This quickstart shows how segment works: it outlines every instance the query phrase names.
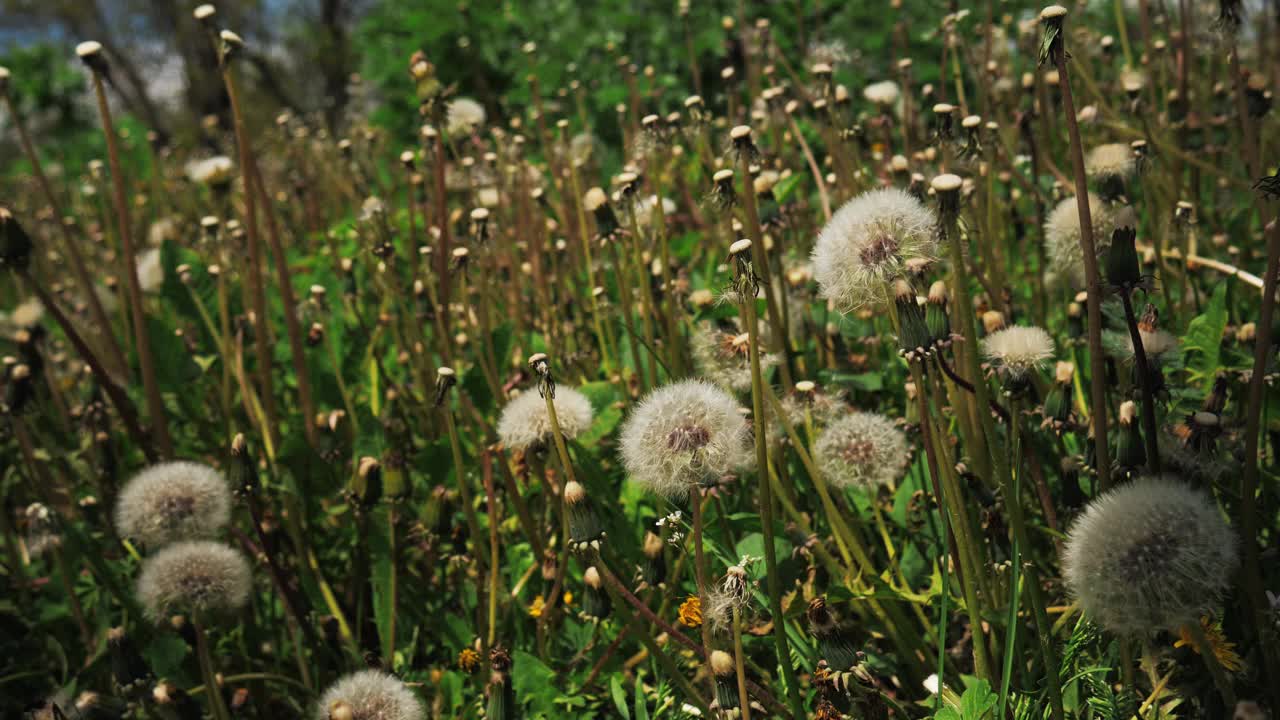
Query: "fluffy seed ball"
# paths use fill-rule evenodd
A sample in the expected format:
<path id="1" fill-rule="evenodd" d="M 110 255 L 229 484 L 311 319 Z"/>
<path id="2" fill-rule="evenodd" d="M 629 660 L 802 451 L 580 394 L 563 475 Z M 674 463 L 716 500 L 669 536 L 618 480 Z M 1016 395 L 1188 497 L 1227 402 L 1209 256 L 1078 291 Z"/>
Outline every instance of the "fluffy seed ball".
<path id="1" fill-rule="evenodd" d="M 620 438 L 622 459 L 631 478 L 653 492 L 672 498 L 683 498 L 693 486 L 722 476 L 738 465 L 745 454 L 747 428 L 738 412 L 738 404 L 732 396 L 708 381 L 686 380 L 655 389 L 639 404 L 625 423 Z"/>
<path id="2" fill-rule="evenodd" d="M 231 547 L 210 541 L 191 541 L 172 544 L 144 561 L 136 589 L 138 598 L 150 618 L 158 622 L 176 611 L 200 615 L 212 612 L 236 610 L 246 604 L 252 585 L 251 569 L 244 555 Z"/>
<path id="3" fill-rule="evenodd" d="M 900 189 L 880 189 L 865 193 L 850 201 L 839 209 L 819 234 L 812 256 L 815 277 L 820 285 L 822 294 L 846 311 L 888 300 L 892 281 L 902 276 L 908 262 L 933 261 L 937 251 L 936 216 L 917 199 Z"/>
<path id="4" fill-rule="evenodd" d="M 207 538 L 213 536 L 229 522 L 231 510 L 230 488 L 223 475 L 212 468 L 195 462 L 175 461 L 154 465 L 137 474 L 127 483 L 117 499 L 115 511 L 116 528 L 122 536 L 136 540 L 154 549 L 175 541 Z"/>
<path id="5" fill-rule="evenodd" d="M 1092 178 L 1099 179 L 1116 177 L 1125 178 L 1133 174 L 1136 168 L 1136 164 L 1133 150 L 1129 145 L 1121 143 L 1111 143 L 1098 146 L 1089 151 L 1085 159 L 1086 174 Z"/>
<path id="6" fill-rule="evenodd" d="M 1055 277 L 1074 286 L 1083 286 L 1083 254 L 1080 245 L 1081 229 L 1076 197 L 1068 197 L 1056 206 L 1049 214 L 1045 221 L 1044 230 L 1048 267 Z M 1137 225 L 1132 208 L 1108 204 L 1092 192 L 1088 194 L 1095 248 L 1101 258 L 1110 244 L 1112 234 L 1117 228 Z"/>
<path id="7" fill-rule="evenodd" d="M 507 448 L 524 450 L 541 445 L 551 439 L 552 428 L 545 400 L 537 391 L 531 390 L 519 395 L 503 409 L 497 428 L 499 436 Z M 591 425 L 593 417 L 593 408 L 588 398 L 572 388 L 557 387 L 553 402 L 561 431 L 566 438 L 571 439 L 586 431 Z"/>
<path id="8" fill-rule="evenodd" d="M 691 335 L 691 348 L 694 361 L 701 375 L 715 384 L 732 392 L 745 392 L 751 389 L 751 368 L 749 360 L 749 336 L 745 331 L 737 333 L 737 328 L 726 329 L 705 322 Z M 777 355 L 764 353 L 760 358 L 762 372 L 766 372 L 777 363 Z"/>
<path id="9" fill-rule="evenodd" d="M 1044 329 L 1033 326 L 1011 326 L 993 333 L 982 341 L 983 354 L 1000 369 L 1014 376 L 1021 376 L 1041 368 L 1053 357 L 1055 347 L 1053 339 Z"/>
<path id="10" fill-rule="evenodd" d="M 485 124 L 487 114 L 485 109 L 479 102 L 467 97 L 459 97 L 449 102 L 446 111 L 446 129 L 451 134 L 469 133 Z"/>
<path id="11" fill-rule="evenodd" d="M 375 670 L 365 670 L 345 675 L 326 690 L 321 699 L 316 716 L 317 720 L 422 720 L 425 716 L 421 703 L 415 693 L 404 683 L 390 674 Z"/>
<path id="12" fill-rule="evenodd" d="M 1236 563 L 1236 538 L 1210 497 L 1172 477 L 1136 479 L 1095 499 L 1070 529 L 1063 559 L 1063 579 L 1086 613 L 1108 629 L 1119 634 L 1139 635 L 1176 628 L 1213 609 L 1230 582 Z"/>
<path id="13" fill-rule="evenodd" d="M 860 487 L 872 489 L 892 484 L 903 474 L 910 460 L 910 453 L 905 436 L 888 417 L 875 413 L 855 412 L 844 416 L 829 425 L 819 436 L 814 447 L 815 458 L 824 477 L 828 482 L 839 487 Z"/>

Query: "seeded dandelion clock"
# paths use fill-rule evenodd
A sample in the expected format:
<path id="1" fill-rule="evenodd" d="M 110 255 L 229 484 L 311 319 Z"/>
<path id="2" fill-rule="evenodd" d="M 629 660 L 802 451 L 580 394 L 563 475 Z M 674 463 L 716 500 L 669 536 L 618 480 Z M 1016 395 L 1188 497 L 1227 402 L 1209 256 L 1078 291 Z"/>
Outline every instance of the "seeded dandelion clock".
<path id="1" fill-rule="evenodd" d="M 511 449 L 524 450 L 541 446 L 551 437 L 552 427 L 544 398 L 535 391 L 526 391 L 514 399 L 504 408 L 498 423 L 498 433 L 505 446 Z M 571 439 L 586 431 L 592 425 L 593 409 L 588 397 L 571 388 L 557 387 L 553 401 L 560 429 L 566 439 Z"/>
<path id="2" fill-rule="evenodd" d="M 1213 610 L 1225 590 L 1230 586 L 1237 558 L 1235 535 L 1223 520 L 1216 504 L 1210 497 L 1170 476 L 1139 478 L 1094 499 L 1070 530 L 1063 555 L 1063 574 L 1067 585 L 1085 612 L 1115 634 L 1138 635 L 1177 628 Z"/>
<path id="3" fill-rule="evenodd" d="M 745 453 L 747 433 L 735 399 L 725 391 L 706 381 L 686 380 L 655 389 L 639 404 L 624 425 L 620 438 L 622 459 L 631 478 L 653 492 L 672 498 L 682 498 L 695 486 L 716 479 L 737 466 Z"/>
<path id="4" fill-rule="evenodd" d="M 174 612 L 194 614 L 198 616 L 240 609 L 247 601 L 252 585 L 251 568 L 244 555 L 231 547 L 212 541 L 191 541 L 172 544 L 144 561 L 136 589 L 138 598 L 150 618 L 159 622 Z"/>
<path id="5" fill-rule="evenodd" d="M 1083 252 L 1080 245 L 1081 232 L 1079 213 L 1075 197 L 1067 197 L 1048 214 L 1044 226 L 1044 235 L 1049 271 L 1059 280 L 1071 283 L 1075 286 L 1083 286 L 1084 274 Z M 1137 225 L 1132 208 L 1108 204 L 1092 192 L 1088 196 L 1096 250 L 1102 258 L 1110 246 L 1111 237 L 1116 228 Z"/>
<path id="6" fill-rule="evenodd" d="M 175 461 L 151 466 L 133 477 L 125 486 L 117 500 L 115 511 L 116 528 L 121 535 L 141 542 L 152 549 L 175 541 L 207 538 L 213 536 L 229 522 L 231 510 L 230 488 L 224 476 L 213 468 L 193 462 Z"/>
<path id="7" fill-rule="evenodd" d="M 815 277 L 821 288 L 822 295 L 846 311 L 888 300 L 893 281 L 903 276 L 908 264 L 933 261 L 937 248 L 937 217 L 917 199 L 900 189 L 880 189 L 862 194 L 839 209 L 819 234 L 812 256 Z"/>
<path id="8" fill-rule="evenodd" d="M 1015 378 L 1021 378 L 1044 367 L 1054 354 L 1055 348 L 1053 339 L 1044 329 L 1033 326 L 1010 326 L 992 333 L 982 341 L 982 350 L 985 357 L 1001 372 Z"/>
<path id="9" fill-rule="evenodd" d="M 834 421 L 819 435 L 814 447 L 814 456 L 826 481 L 841 488 L 858 487 L 873 489 L 892 484 L 902 475 L 910 461 L 910 453 L 905 436 L 890 419 L 880 414 L 864 412 L 853 412 Z"/>
<path id="10" fill-rule="evenodd" d="M 390 674 L 376 670 L 365 670 L 345 675 L 326 690 L 321 699 L 316 716 L 317 720 L 422 720 L 425 716 L 421 703 L 415 693 L 403 682 Z"/>

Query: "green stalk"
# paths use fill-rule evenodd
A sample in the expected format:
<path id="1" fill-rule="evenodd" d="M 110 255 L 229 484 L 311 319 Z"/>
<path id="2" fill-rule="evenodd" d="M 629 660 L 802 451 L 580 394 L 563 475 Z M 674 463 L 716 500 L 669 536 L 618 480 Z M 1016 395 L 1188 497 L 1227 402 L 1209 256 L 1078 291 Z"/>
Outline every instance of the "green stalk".
<path id="1" fill-rule="evenodd" d="M 216 678 L 216 674 L 208 644 L 206 629 L 200 618 L 193 621 L 196 640 L 196 648 L 204 684 L 208 691 L 210 710 L 215 720 L 231 720 L 231 715 L 226 705 Z"/>

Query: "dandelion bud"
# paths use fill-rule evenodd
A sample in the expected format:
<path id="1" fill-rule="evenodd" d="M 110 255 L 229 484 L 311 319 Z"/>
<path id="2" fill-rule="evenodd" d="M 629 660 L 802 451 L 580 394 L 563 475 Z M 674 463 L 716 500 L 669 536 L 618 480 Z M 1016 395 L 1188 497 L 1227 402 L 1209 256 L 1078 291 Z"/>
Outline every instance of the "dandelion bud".
<path id="1" fill-rule="evenodd" d="M 1121 292 L 1128 293 L 1143 284 L 1140 262 L 1135 248 L 1136 232 L 1133 227 L 1123 227 L 1113 230 L 1110 246 L 1107 252 L 1105 267 L 1106 276 L 1109 284 Z"/>
<path id="2" fill-rule="evenodd" d="M 611 599 L 602 586 L 602 581 L 599 573 L 595 566 L 590 566 L 584 572 L 583 576 L 585 588 L 583 607 L 583 615 L 589 619 L 600 620 L 608 618 L 611 608 Z"/>
<path id="3" fill-rule="evenodd" d="M 10 70 L 6 67 L 0 65 L 0 96 L 7 94 L 10 82 L 11 75 Z"/>
<path id="4" fill-rule="evenodd" d="M 229 484 L 233 492 L 240 497 L 249 497 L 257 494 L 260 487 L 255 459 L 249 450 L 246 437 L 243 433 L 237 433 L 233 439 L 230 448 L 230 466 L 228 472 Z"/>
<path id="5" fill-rule="evenodd" d="M 851 637 L 848 628 L 842 627 L 837 618 L 828 606 L 823 597 L 816 597 L 810 601 L 806 613 L 811 632 L 817 641 L 818 657 L 826 662 L 827 666 L 837 672 L 845 672 L 856 666 L 860 659 L 860 654 Z"/>
<path id="6" fill-rule="evenodd" d="M 1138 423 L 1134 422 L 1137 416 L 1137 407 L 1133 401 L 1124 401 L 1119 408 L 1119 417 L 1120 429 L 1116 457 L 1116 462 L 1119 468 L 1128 473 L 1134 472 L 1142 467 L 1148 461 Z"/>
<path id="7" fill-rule="evenodd" d="M 1070 362 L 1058 362 L 1055 367 L 1055 377 L 1054 384 L 1049 391 L 1043 406 L 1044 421 L 1042 426 L 1053 430 L 1056 434 L 1060 435 L 1070 427 L 1072 408 L 1072 387 L 1074 372 L 1074 365 Z"/>
<path id="8" fill-rule="evenodd" d="M 568 481 L 563 490 L 563 499 L 566 506 L 569 522 L 569 548 L 583 553 L 589 549 L 599 549 L 607 534 L 602 527 L 583 486 L 576 481 Z"/>
<path id="9" fill-rule="evenodd" d="M 235 56 L 239 52 L 243 49 L 244 45 L 243 39 L 233 31 L 224 29 L 219 33 L 220 45 L 220 57 L 223 63 Z"/>
<path id="10" fill-rule="evenodd" d="M 109 72 L 109 66 L 101 43 L 94 41 L 86 41 L 78 44 L 75 49 L 77 56 L 94 72 L 98 74 L 105 75 Z"/>
<path id="11" fill-rule="evenodd" d="M 718 649 L 710 652 L 708 663 L 715 680 L 716 696 L 716 703 L 721 712 L 733 717 L 739 713 L 740 701 L 736 678 L 736 670 L 733 656 L 726 652 Z"/>
<path id="12" fill-rule="evenodd" d="M 239 551 L 216 542 L 204 541 L 188 541 L 171 545 L 145 559 L 135 592 L 148 616 L 155 621 L 160 621 L 175 612 L 191 613 L 200 618 L 210 613 L 239 610 L 247 601 L 252 585 L 252 575 L 248 561 Z"/>
<path id="13" fill-rule="evenodd" d="M 177 541 L 212 537 L 229 522 L 231 509 L 230 488 L 222 474 L 210 467 L 192 462 L 174 461 L 154 465 L 140 472 L 127 482 L 117 499 L 115 511 L 116 529 L 124 537 L 134 539 L 153 549 Z"/>
<path id="14" fill-rule="evenodd" d="M 217 13 L 216 7 L 211 4 L 203 4 L 198 6 L 194 9 L 192 14 L 195 20 L 206 25 L 211 24 Z"/>
<path id="15" fill-rule="evenodd" d="M 660 536 L 646 529 L 642 546 L 645 561 L 641 567 L 641 578 L 644 583 L 652 588 L 661 585 L 665 582 L 667 571 L 665 559 L 665 544 Z"/>
<path id="16" fill-rule="evenodd" d="M 925 310 L 925 324 L 931 344 L 936 348 L 945 348 L 951 346 L 951 329 L 948 310 L 948 292 L 945 282 L 939 280 L 931 284 L 927 296 Z"/>
<path id="17" fill-rule="evenodd" d="M 1200 616 L 1214 611 L 1223 593 L 1230 587 L 1237 557 L 1237 538 L 1223 520 L 1217 504 L 1213 499 L 1172 476 L 1138 478 L 1095 499 L 1070 529 L 1063 555 L 1063 574 L 1066 584 L 1086 615 L 1113 632 L 1124 635 L 1148 635 L 1199 620 Z"/>
<path id="18" fill-rule="evenodd" d="M 1005 383 L 1004 391 L 1010 395 L 1017 395 L 1031 389 L 1031 375 L 1041 369 L 1054 356 L 1055 346 L 1052 338 L 1044 329 L 1033 326 L 1011 326 L 991 333 L 982 342 L 981 351 Z"/>
<path id="19" fill-rule="evenodd" d="M 29 263 L 33 245 L 30 238 L 8 208 L 0 206 L 0 266 L 20 270 L 25 270 Z"/>
<path id="20" fill-rule="evenodd" d="M 899 354 L 910 362 L 927 357 L 933 352 L 933 341 L 927 325 L 924 312 L 913 289 L 906 280 L 898 279 L 895 283 L 895 295 L 894 306 L 899 322 Z"/>
<path id="21" fill-rule="evenodd" d="M 108 650 L 113 678 L 116 686 L 123 695 L 135 697 L 149 686 L 154 676 L 149 666 L 123 627 L 113 627 L 107 633 Z"/>
<path id="22" fill-rule="evenodd" d="M 348 483 L 346 493 L 348 500 L 364 511 L 372 508 L 381 498 L 383 489 L 382 482 L 382 470 L 381 463 L 375 458 L 366 455 L 359 460 L 356 471 Z"/>
<path id="23" fill-rule="evenodd" d="M 324 692 L 319 703 L 319 720 L 409 720 L 424 720 L 425 714 L 422 705 L 414 691 L 394 676 L 377 670 L 370 669 L 349 674 L 341 678 Z"/>
<path id="24" fill-rule="evenodd" d="M 152 688 L 151 699 L 162 717 L 172 717 L 178 720 L 202 720 L 203 712 L 198 702 L 183 689 L 167 681 L 161 681 Z"/>
<path id="25" fill-rule="evenodd" d="M 486 720 L 515 720 L 519 712 L 510 673 L 513 661 L 505 648 L 498 646 L 490 651 L 491 674 L 488 686 L 489 697 L 485 716 Z"/>

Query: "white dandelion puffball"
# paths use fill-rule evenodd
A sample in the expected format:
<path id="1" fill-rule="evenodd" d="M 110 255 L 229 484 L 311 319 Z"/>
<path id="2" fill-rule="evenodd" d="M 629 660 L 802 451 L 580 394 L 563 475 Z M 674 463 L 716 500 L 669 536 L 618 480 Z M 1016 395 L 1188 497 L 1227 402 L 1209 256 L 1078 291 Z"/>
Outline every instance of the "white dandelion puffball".
<path id="1" fill-rule="evenodd" d="M 1077 286 L 1083 285 L 1083 253 L 1080 246 L 1081 229 L 1076 198 L 1072 196 L 1065 199 L 1050 212 L 1045 221 L 1044 228 L 1045 242 L 1049 269 L 1059 280 L 1070 282 Z M 1119 227 L 1136 226 L 1136 218 L 1131 207 L 1110 205 L 1092 192 L 1088 196 L 1096 252 L 1101 258 L 1109 246 L 1113 232 Z"/>
<path id="2" fill-rule="evenodd" d="M 164 271 L 161 261 L 161 251 L 159 247 L 147 249 L 136 256 L 136 271 L 141 290 L 145 293 L 154 293 L 160 291 L 164 280 Z"/>
<path id="3" fill-rule="evenodd" d="M 890 485 L 899 479 L 909 464 L 911 455 L 904 433 L 888 418 L 877 413 L 853 412 L 834 421 L 819 435 L 814 447 L 814 457 L 826 481 L 840 488 L 859 487 L 871 489 Z"/>
<path id="4" fill-rule="evenodd" d="M 1044 367 L 1054 354 L 1055 346 L 1053 339 L 1044 329 L 1034 326 L 1010 326 L 991 334 L 982 340 L 982 351 L 984 356 L 1000 369 L 1015 376 L 1021 376 Z"/>
<path id="5" fill-rule="evenodd" d="M 824 295 L 845 311 L 888 300 L 892 282 L 902 276 L 908 261 L 934 260 L 937 247 L 937 219 L 933 212 L 912 196 L 900 189 L 880 189 L 867 192 L 843 205 L 820 232 L 812 254 L 814 273 Z"/>
<path id="6" fill-rule="evenodd" d="M 127 482 L 116 501 L 115 520 L 117 531 L 123 536 L 141 542 L 151 550 L 176 541 L 209 538 L 226 526 L 231 516 L 231 497 L 229 484 L 221 473 L 205 465 L 184 461 L 174 461 L 154 465 L 140 472 Z"/>
<path id="7" fill-rule="evenodd" d="M 1092 178 L 1120 177 L 1124 178 L 1133 174 L 1136 169 L 1136 160 L 1132 149 L 1129 145 L 1121 143 L 1110 143 L 1098 146 L 1090 150 L 1085 159 L 1086 174 Z"/>
<path id="8" fill-rule="evenodd" d="M 659 202 L 658 195 L 648 195 L 637 201 L 635 208 L 637 224 L 647 229 L 652 222 L 655 207 Z M 661 201 L 661 211 L 664 216 L 670 216 L 676 212 L 677 206 L 673 200 L 663 197 Z"/>
<path id="9" fill-rule="evenodd" d="M 745 453 L 747 435 L 746 426 L 738 411 L 738 403 L 731 395 L 710 382 L 699 380 L 685 380 L 655 389 L 639 403 L 625 423 L 620 438 L 622 460 L 631 478 L 655 493 L 672 498 L 683 498 L 693 486 L 721 476 L 740 465 Z"/>
<path id="10" fill-rule="evenodd" d="M 468 133 L 484 124 L 487 116 L 484 108 L 479 102 L 467 97 L 458 97 L 447 104 L 446 130 L 450 134 Z"/>
<path id="11" fill-rule="evenodd" d="M 1096 498 L 1070 528 L 1063 558 L 1063 574 L 1068 588 L 1088 615 L 1111 631 L 1129 636 L 1174 629 L 1212 610 L 1230 584 L 1237 557 L 1237 540 L 1211 497 L 1172 476 L 1139 478 Z"/>
<path id="12" fill-rule="evenodd" d="M 882 108 L 892 106 L 897 103 L 900 96 L 900 89 L 896 82 L 889 80 L 871 83 L 863 89 L 863 95 L 866 100 Z"/>
<path id="13" fill-rule="evenodd" d="M 711 323 L 703 323 L 691 334 L 691 350 L 695 364 L 702 376 L 713 383 L 730 392 L 745 392 L 751 389 L 751 368 L 749 356 L 749 334 L 745 332 L 735 332 L 736 328 L 729 330 L 718 327 Z M 761 354 L 760 359 L 762 374 L 777 364 L 777 354 Z"/>
<path id="14" fill-rule="evenodd" d="M 193 182 L 204 185 L 223 185 L 230 182 L 234 169 L 234 163 L 229 157 L 220 155 L 204 159 L 190 161 L 185 168 L 185 172 L 188 178 Z"/>
<path id="15" fill-rule="evenodd" d="M 1178 349 L 1180 342 L 1178 337 L 1167 331 L 1160 329 L 1149 331 L 1139 328 L 1139 333 L 1144 351 L 1148 359 L 1157 360 Z M 1131 358 L 1134 354 L 1134 347 L 1131 335 L 1126 334 L 1124 338 L 1126 352 Z"/>
<path id="16" fill-rule="evenodd" d="M 155 621 L 162 621 L 174 612 L 202 615 L 216 612 L 237 610 L 245 605 L 252 587 L 252 574 L 248 559 L 238 550 L 213 541 L 188 541 L 171 545 L 144 560 L 136 589 L 137 596 L 148 616 Z"/>
<path id="17" fill-rule="evenodd" d="M 353 720 L 421 720 L 426 716 L 419 698 L 404 682 L 387 673 L 370 669 L 345 675 L 326 690 L 321 699 L 315 717 L 319 720 L 341 717 Z M 342 712 L 334 713 L 338 710 L 349 711 L 349 716 Z"/>
<path id="18" fill-rule="evenodd" d="M 551 438 L 552 428 L 545 399 L 534 389 L 522 393 L 505 406 L 501 414 L 497 429 L 500 438 L 507 448 L 522 450 L 542 445 Z M 590 401 L 585 395 L 571 388 L 557 387 L 553 401 L 560 430 L 566 439 L 573 439 L 590 428 L 593 418 L 593 409 Z"/>

